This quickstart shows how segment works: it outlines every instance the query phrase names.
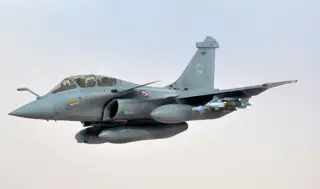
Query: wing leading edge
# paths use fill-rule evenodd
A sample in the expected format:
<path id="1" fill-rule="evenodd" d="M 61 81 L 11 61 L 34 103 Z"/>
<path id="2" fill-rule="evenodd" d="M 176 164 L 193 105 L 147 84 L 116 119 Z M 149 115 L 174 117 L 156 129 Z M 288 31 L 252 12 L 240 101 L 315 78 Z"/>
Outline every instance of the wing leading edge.
<path id="1" fill-rule="evenodd" d="M 237 88 L 220 90 L 215 91 L 201 92 L 194 91 L 194 92 L 191 91 L 185 92 L 179 95 L 178 99 L 182 99 L 186 98 L 203 96 L 210 95 L 214 95 L 221 98 L 225 97 L 229 97 L 248 98 L 258 95 L 268 89 L 291 83 L 297 83 L 297 80 L 289 80 L 287 81 L 273 82 L 269 83 L 265 83 L 261 85 L 258 85 L 246 87 Z"/>

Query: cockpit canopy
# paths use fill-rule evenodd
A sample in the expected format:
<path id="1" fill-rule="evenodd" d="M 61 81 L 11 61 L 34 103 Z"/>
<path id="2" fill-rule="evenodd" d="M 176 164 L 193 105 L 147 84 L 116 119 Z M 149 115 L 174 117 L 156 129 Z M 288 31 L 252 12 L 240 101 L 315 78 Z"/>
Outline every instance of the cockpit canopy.
<path id="1" fill-rule="evenodd" d="M 96 75 L 76 75 L 78 76 L 73 76 L 66 78 L 59 84 L 53 89 L 49 92 L 52 93 L 56 93 L 69 90 L 74 89 L 78 87 L 83 88 L 98 87 L 102 87 L 115 86 L 117 83 L 117 79 L 109 77 Z"/>

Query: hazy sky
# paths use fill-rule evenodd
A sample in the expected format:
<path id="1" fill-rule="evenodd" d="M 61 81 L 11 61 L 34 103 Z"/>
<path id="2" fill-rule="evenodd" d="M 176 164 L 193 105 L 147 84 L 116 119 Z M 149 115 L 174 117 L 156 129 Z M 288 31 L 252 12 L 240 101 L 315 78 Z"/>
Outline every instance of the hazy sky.
<path id="1" fill-rule="evenodd" d="M 297 1 L 293 0 L 264 0 L 260 1 L 246 0 L 241 1 L 231 0 L 220 1 L 204 0 L 191 1 L 181 0 L 149 1 L 145 0 L 123 1 L 97 0 L 93 1 L 75 0 L 0 0 L 0 51 L 2 98 L 0 142 L 0 189 L 20 188 L 37 189 L 75 188 L 79 189 L 98 188 L 122 189 L 127 188 L 147 189 L 182 188 L 186 189 L 203 188 L 236 189 L 320 189 L 320 124 L 319 120 L 320 40 L 320 2 L 316 0 Z M 297 78 L 299 83 L 272 89 L 252 99 L 252 107 L 236 112 L 218 120 L 191 122 L 187 131 L 171 139 L 141 142 L 123 145 L 91 145 L 77 144 L 73 136 L 82 128 L 80 123 L 36 121 L 6 115 L 18 107 L 35 99 L 31 94 L 16 91 L 17 87 L 27 86 L 42 94 L 46 93 L 67 76 L 92 73 L 116 77 L 139 83 L 161 80 L 160 86 L 167 85 L 179 76 L 196 50 L 195 42 L 203 40 L 208 35 L 212 35 L 221 45 L 217 51 L 215 80 L 217 88 L 229 88 Z"/>

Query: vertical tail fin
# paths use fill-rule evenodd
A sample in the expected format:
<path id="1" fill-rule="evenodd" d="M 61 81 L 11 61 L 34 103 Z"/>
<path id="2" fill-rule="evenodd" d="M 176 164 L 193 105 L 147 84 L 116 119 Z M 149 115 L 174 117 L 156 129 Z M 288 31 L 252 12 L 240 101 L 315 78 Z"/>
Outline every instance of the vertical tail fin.
<path id="1" fill-rule="evenodd" d="M 218 43 L 213 37 L 209 36 L 202 42 L 195 43 L 198 49 L 185 69 L 180 77 L 173 83 L 168 87 L 170 87 L 182 90 L 185 89 L 196 89 L 208 91 L 209 90 L 214 90 L 214 82 L 215 60 L 215 50 L 220 47 Z"/>

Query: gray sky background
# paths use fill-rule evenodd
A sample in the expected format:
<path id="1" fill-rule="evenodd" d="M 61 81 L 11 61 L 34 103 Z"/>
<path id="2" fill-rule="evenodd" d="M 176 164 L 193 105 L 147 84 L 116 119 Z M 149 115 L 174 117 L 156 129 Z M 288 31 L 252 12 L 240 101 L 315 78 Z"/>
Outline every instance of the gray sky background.
<path id="1" fill-rule="evenodd" d="M 38 189 L 75 188 L 120 188 L 159 189 L 168 188 L 271 189 L 320 189 L 320 177 L 319 98 L 320 48 L 320 22 L 319 1 L 271 0 L 254 1 L 250 0 L 239 1 L 231 0 L 219 1 L 199 0 L 195 1 L 177 0 L 148 1 L 144 0 L 127 1 L 41 0 L 0 0 L 0 51 L 2 96 L 0 144 L 0 189 L 19 188 Z M 75 143 L 74 134 L 82 128 L 80 123 L 37 121 L 7 116 L 8 112 L 36 98 L 30 94 L 16 91 L 18 87 L 27 86 L 41 94 L 46 93 L 67 76 L 92 73 L 116 77 L 139 83 L 162 80 L 157 86 L 163 86 L 175 80 L 181 73 L 196 50 L 195 42 L 203 40 L 208 35 L 215 37 L 221 45 L 217 51 L 215 83 L 217 88 L 229 88 L 297 78 L 299 83 L 272 89 L 252 99 L 252 107 L 217 120 L 190 122 L 189 130 L 171 139 L 141 142 L 124 145 L 83 145 Z"/>

